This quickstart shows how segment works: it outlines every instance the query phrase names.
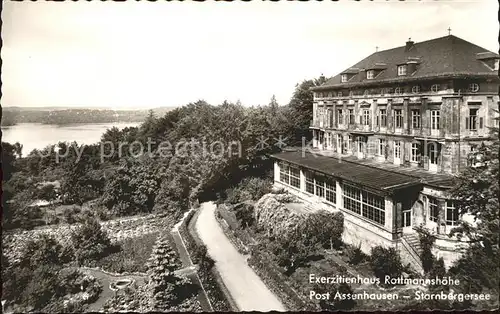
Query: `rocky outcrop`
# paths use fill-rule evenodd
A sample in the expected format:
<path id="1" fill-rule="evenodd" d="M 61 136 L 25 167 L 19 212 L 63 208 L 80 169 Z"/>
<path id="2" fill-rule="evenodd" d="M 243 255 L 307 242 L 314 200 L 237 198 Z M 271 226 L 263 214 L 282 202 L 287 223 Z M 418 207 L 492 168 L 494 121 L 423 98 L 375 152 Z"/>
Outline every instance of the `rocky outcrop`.
<path id="1" fill-rule="evenodd" d="M 291 210 L 284 205 L 286 203 L 294 201 L 294 197 L 288 194 L 271 194 L 271 193 L 263 196 L 255 205 L 255 220 L 258 228 L 266 232 L 268 236 L 282 236 L 295 229 L 298 224 L 304 219 L 304 215 Z"/>

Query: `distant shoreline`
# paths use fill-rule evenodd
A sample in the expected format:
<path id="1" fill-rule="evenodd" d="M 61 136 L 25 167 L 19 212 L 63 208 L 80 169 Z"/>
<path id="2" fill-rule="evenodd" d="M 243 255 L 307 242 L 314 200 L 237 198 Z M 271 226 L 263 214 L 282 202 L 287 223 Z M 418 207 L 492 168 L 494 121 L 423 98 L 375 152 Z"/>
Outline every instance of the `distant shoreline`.
<path id="1" fill-rule="evenodd" d="M 144 121 L 151 111 L 157 116 L 162 116 L 176 107 L 163 107 L 147 110 L 122 110 L 100 109 L 78 109 L 74 108 L 53 110 L 46 108 L 40 108 L 36 109 L 30 108 L 8 107 L 2 109 L 2 116 L 1 127 L 15 126 L 20 123 L 36 123 L 52 125 L 86 124 L 99 123 L 117 123 L 121 122 L 128 123 L 135 123 Z"/>

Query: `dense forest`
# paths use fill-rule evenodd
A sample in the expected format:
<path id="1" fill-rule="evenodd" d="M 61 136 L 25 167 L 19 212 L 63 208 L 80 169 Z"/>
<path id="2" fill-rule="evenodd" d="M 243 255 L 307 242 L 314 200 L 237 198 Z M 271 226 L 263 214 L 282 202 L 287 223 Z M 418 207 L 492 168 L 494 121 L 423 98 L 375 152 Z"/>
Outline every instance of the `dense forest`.
<path id="1" fill-rule="evenodd" d="M 8 107 L 2 109 L 2 115 L 1 126 L 9 126 L 21 123 L 37 123 L 62 125 L 66 124 L 87 123 L 133 122 L 142 122 L 148 115 L 148 110 L 121 110 L 99 109 L 68 109 L 46 108 L 28 108 Z M 152 109 L 156 114 L 161 115 L 174 108 L 168 107 Z"/>

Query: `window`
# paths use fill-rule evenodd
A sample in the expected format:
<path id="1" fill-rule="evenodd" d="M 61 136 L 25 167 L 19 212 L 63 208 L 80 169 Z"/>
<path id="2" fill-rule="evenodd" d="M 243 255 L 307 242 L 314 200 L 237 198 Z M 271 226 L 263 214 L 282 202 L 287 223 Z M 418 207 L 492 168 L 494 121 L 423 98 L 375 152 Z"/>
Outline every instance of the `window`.
<path id="1" fill-rule="evenodd" d="M 400 87 L 396 87 L 394 91 L 394 94 L 401 94 L 401 88 Z"/>
<path id="2" fill-rule="evenodd" d="M 385 222 L 385 202 L 384 198 L 368 192 L 364 191 L 362 193 L 362 216 L 383 226 Z"/>
<path id="3" fill-rule="evenodd" d="M 380 126 L 382 127 L 386 127 L 387 123 L 387 110 L 385 109 L 380 109 Z"/>
<path id="4" fill-rule="evenodd" d="M 348 124 L 354 124 L 355 122 L 354 113 L 354 109 L 348 109 L 348 113 L 349 115 L 348 120 Z"/>
<path id="5" fill-rule="evenodd" d="M 438 92 L 440 90 L 440 86 L 439 84 L 435 84 L 431 86 L 431 91 L 434 92 Z"/>
<path id="6" fill-rule="evenodd" d="M 394 111 L 394 115 L 395 127 L 398 128 L 402 128 L 403 126 L 403 122 L 402 109 L 395 109 Z"/>
<path id="7" fill-rule="evenodd" d="M 353 139 L 352 135 L 348 135 L 347 146 L 347 150 L 350 151 L 352 150 L 352 145 Z"/>
<path id="8" fill-rule="evenodd" d="M 494 70 L 497 71 L 499 70 L 499 59 L 495 59 L 494 64 Z"/>
<path id="9" fill-rule="evenodd" d="M 338 92 L 338 97 L 342 97 L 343 96 L 341 91 Z"/>
<path id="10" fill-rule="evenodd" d="M 401 141 L 394 141 L 394 158 L 399 158 L 397 159 L 401 158 Z"/>
<path id="11" fill-rule="evenodd" d="M 472 131 L 477 131 L 478 113 L 478 109 L 474 108 L 470 108 L 472 109 L 469 109 L 469 117 L 466 118 L 466 129 L 468 129 Z"/>
<path id="12" fill-rule="evenodd" d="M 471 92 L 475 92 L 474 93 L 479 91 L 479 85 L 475 83 L 471 83 L 470 85 L 469 83 L 469 89 Z"/>
<path id="13" fill-rule="evenodd" d="M 407 71 L 407 66 L 405 65 L 402 65 L 398 66 L 398 76 L 401 76 L 406 75 Z"/>
<path id="14" fill-rule="evenodd" d="M 380 225 L 385 225 L 385 201 L 383 197 L 364 191 L 358 189 L 349 185 L 344 185 L 343 191 L 344 207 L 345 209 L 362 216 Z"/>
<path id="15" fill-rule="evenodd" d="M 297 188 L 300 188 L 300 170 L 296 168 L 292 167 L 285 163 L 281 163 L 279 164 L 280 170 L 280 182 L 290 185 Z"/>
<path id="16" fill-rule="evenodd" d="M 315 195 L 319 197 L 324 197 L 324 181 L 323 179 L 319 177 L 315 177 Z"/>
<path id="17" fill-rule="evenodd" d="M 309 194 L 314 194 L 315 188 L 314 178 L 312 173 L 310 172 L 305 172 L 306 182 L 306 192 L 311 193 Z"/>
<path id="18" fill-rule="evenodd" d="M 336 182 L 334 181 L 326 181 L 325 184 L 325 196 L 326 200 L 330 202 L 335 204 L 336 202 Z"/>
<path id="19" fill-rule="evenodd" d="M 437 223 L 439 215 L 438 200 L 435 198 L 430 197 L 428 198 L 429 204 L 429 220 Z"/>
<path id="20" fill-rule="evenodd" d="M 370 125 L 370 110 L 368 109 L 364 109 L 363 112 L 363 117 L 362 115 L 363 119 L 362 124 L 365 125 Z"/>
<path id="21" fill-rule="evenodd" d="M 374 77 L 374 71 L 372 70 L 370 70 L 366 72 L 366 78 L 369 79 L 373 79 Z"/>
<path id="22" fill-rule="evenodd" d="M 360 152 L 364 152 L 364 149 L 363 149 L 366 144 L 367 140 L 367 138 L 362 136 L 358 136 L 357 139 L 358 146 L 358 150 L 356 151 Z"/>
<path id="23" fill-rule="evenodd" d="M 436 130 L 438 130 L 440 127 L 440 110 L 431 110 L 430 113 L 431 125 L 431 129 Z"/>
<path id="24" fill-rule="evenodd" d="M 417 86 L 413 86 L 412 89 L 412 93 L 419 93 L 421 89 L 420 90 L 420 86 L 416 85 Z"/>
<path id="25" fill-rule="evenodd" d="M 335 181 L 328 179 L 322 175 L 312 172 L 305 172 L 306 182 L 306 192 L 315 195 L 328 201 L 334 203 L 336 202 L 336 185 Z"/>
<path id="26" fill-rule="evenodd" d="M 343 82 L 347 82 L 348 81 L 348 77 L 347 74 L 342 74 L 341 76 L 341 80 L 342 84 Z"/>
<path id="27" fill-rule="evenodd" d="M 428 146 L 429 158 L 429 162 L 432 164 L 436 165 L 438 162 L 439 149 L 437 143 L 431 142 Z"/>
<path id="28" fill-rule="evenodd" d="M 458 208 L 456 208 L 455 204 L 452 200 L 447 200 L 446 203 L 446 209 L 445 214 L 446 225 L 453 226 L 457 225 L 458 224 L 459 216 Z"/>
<path id="29" fill-rule="evenodd" d="M 421 117 L 420 114 L 420 110 L 418 109 L 414 109 L 412 110 L 411 111 L 412 123 L 412 127 L 413 129 L 417 129 L 420 128 L 421 123 L 420 121 Z"/>
<path id="30" fill-rule="evenodd" d="M 368 96 L 369 94 L 369 90 L 364 90 L 363 94 L 364 96 Z"/>
<path id="31" fill-rule="evenodd" d="M 344 123 L 343 120 L 343 111 L 342 109 L 338 109 L 337 112 L 337 116 L 338 122 L 339 124 L 343 124 Z"/>
<path id="32" fill-rule="evenodd" d="M 349 91 L 349 95 L 351 98 L 354 94 L 354 92 L 353 91 Z"/>
<path id="33" fill-rule="evenodd" d="M 414 162 L 419 162 L 420 160 L 420 144 L 418 143 L 412 143 L 411 146 L 411 161 Z"/>
<path id="34" fill-rule="evenodd" d="M 385 156 L 386 144 L 386 143 L 385 139 L 379 139 L 378 146 L 377 154 L 380 156 Z"/>
<path id="35" fill-rule="evenodd" d="M 296 168 L 290 167 L 290 185 L 297 188 L 300 188 L 300 170 Z"/>
<path id="36" fill-rule="evenodd" d="M 357 214 L 361 214 L 361 194 L 359 189 L 353 187 L 345 184 L 343 190 L 344 208 Z"/>
<path id="37" fill-rule="evenodd" d="M 280 182 L 284 183 L 289 184 L 290 180 L 289 171 L 289 167 L 288 165 L 284 163 L 280 163 L 279 165 L 280 171 Z"/>

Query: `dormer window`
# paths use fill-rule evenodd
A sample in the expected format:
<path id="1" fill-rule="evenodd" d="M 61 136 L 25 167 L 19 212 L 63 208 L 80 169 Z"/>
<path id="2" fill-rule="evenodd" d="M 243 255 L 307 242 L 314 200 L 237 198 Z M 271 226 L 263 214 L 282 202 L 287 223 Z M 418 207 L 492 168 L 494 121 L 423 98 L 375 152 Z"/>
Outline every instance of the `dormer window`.
<path id="1" fill-rule="evenodd" d="M 341 77 L 341 82 L 343 83 L 348 81 L 348 77 L 347 74 L 342 74 Z"/>
<path id="2" fill-rule="evenodd" d="M 439 84 L 435 84 L 431 86 L 431 91 L 434 92 L 438 92 L 440 90 L 440 86 Z"/>
<path id="3" fill-rule="evenodd" d="M 399 65 L 398 68 L 398 76 L 403 76 L 407 74 L 407 65 Z"/>
<path id="4" fill-rule="evenodd" d="M 401 94 L 401 88 L 400 87 L 396 87 L 394 91 L 394 94 Z"/>
<path id="5" fill-rule="evenodd" d="M 412 93 L 419 93 L 420 91 L 420 86 L 416 85 L 417 86 L 413 86 L 412 89 Z"/>
<path id="6" fill-rule="evenodd" d="M 375 77 L 374 72 L 374 70 L 368 70 L 366 73 L 366 78 L 369 79 L 373 79 Z"/>
<path id="7" fill-rule="evenodd" d="M 494 70 L 497 71 L 499 70 L 499 61 L 500 61 L 499 59 L 495 59 L 494 64 Z"/>

